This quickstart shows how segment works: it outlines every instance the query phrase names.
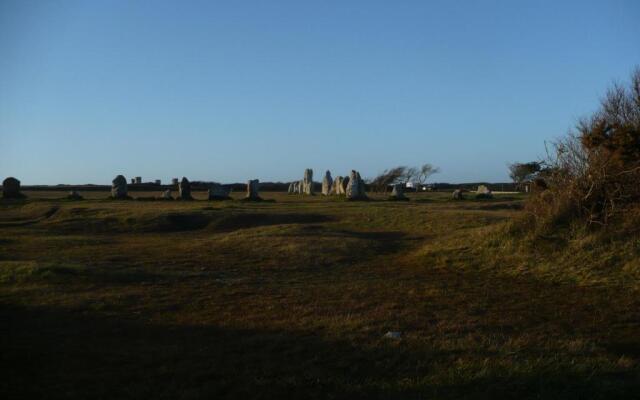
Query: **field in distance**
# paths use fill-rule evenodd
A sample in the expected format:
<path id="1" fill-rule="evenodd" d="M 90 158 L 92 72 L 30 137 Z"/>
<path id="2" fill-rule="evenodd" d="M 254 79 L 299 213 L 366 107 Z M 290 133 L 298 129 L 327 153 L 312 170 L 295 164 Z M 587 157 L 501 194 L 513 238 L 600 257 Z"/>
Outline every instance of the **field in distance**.
<path id="1" fill-rule="evenodd" d="M 410 202 L 388 202 L 383 195 L 373 195 L 371 202 L 348 202 L 331 197 L 260 193 L 274 202 L 204 201 L 205 192 L 194 192 L 197 201 L 111 201 L 107 192 L 81 192 L 86 201 L 61 200 L 68 192 L 26 192 L 29 201 L 0 202 L 0 359 L 4 368 L 0 389 L 3 398 L 399 398 L 632 398 L 640 388 L 640 299 L 635 269 L 625 266 L 587 270 L 541 254 L 525 253 L 511 246 L 502 226 L 521 211 L 523 195 L 501 194 L 490 200 L 451 201 L 449 193 L 409 193 Z M 596 258 L 585 252 L 583 265 Z M 159 196 L 146 191 L 132 196 Z M 397 332 L 397 337 L 385 337 L 386 332 Z"/>

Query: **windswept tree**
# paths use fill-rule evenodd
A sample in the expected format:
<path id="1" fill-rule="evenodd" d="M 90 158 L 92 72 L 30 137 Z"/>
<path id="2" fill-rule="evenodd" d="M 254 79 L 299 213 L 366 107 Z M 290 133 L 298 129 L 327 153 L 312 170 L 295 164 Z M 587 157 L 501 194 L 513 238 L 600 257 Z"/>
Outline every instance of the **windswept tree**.
<path id="1" fill-rule="evenodd" d="M 403 166 L 399 166 L 386 170 L 370 181 L 370 185 L 374 191 L 379 192 L 386 192 L 388 187 L 393 184 L 402 182 L 405 178 L 407 167 Z"/>
<path id="2" fill-rule="evenodd" d="M 405 185 L 409 182 L 415 182 L 418 186 L 425 184 L 429 177 L 440 171 L 439 168 L 427 163 L 419 167 L 414 167 L 400 166 L 386 170 L 375 178 L 371 180 L 371 186 L 374 191 L 379 192 L 386 192 L 389 186 L 391 185 L 400 183 Z"/>
<path id="3" fill-rule="evenodd" d="M 417 168 L 416 176 L 416 180 L 419 186 L 421 185 L 425 185 L 427 181 L 431 176 L 440 172 L 440 168 L 428 163 L 424 163 L 420 168 Z"/>
<path id="4" fill-rule="evenodd" d="M 534 161 L 533 162 L 521 163 L 513 163 L 508 165 L 509 171 L 509 175 L 513 182 L 519 187 L 524 183 L 533 180 L 536 176 L 542 169 L 542 163 Z"/>

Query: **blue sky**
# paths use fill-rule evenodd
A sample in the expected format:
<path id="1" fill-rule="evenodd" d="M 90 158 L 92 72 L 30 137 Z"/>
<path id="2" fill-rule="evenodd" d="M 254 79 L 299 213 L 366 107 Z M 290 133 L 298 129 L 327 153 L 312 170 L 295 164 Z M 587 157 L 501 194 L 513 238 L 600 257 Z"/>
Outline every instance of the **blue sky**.
<path id="1" fill-rule="evenodd" d="M 140 175 L 147 180 L 186 176 L 193 180 L 242 181 L 252 178 L 287 181 L 301 178 L 305 168 L 313 168 L 317 178 L 328 168 L 335 176 L 356 169 L 369 178 L 389 167 L 429 162 L 443 169 L 434 181 L 507 181 L 506 162 L 534 160 L 544 154 L 544 142 L 564 135 L 578 118 L 596 109 L 599 98 L 614 80 L 624 81 L 640 60 L 640 2 L 636 1 L 248 1 L 0 1 L 0 176 L 17 176 L 24 184 L 109 183 L 116 174 Z"/>

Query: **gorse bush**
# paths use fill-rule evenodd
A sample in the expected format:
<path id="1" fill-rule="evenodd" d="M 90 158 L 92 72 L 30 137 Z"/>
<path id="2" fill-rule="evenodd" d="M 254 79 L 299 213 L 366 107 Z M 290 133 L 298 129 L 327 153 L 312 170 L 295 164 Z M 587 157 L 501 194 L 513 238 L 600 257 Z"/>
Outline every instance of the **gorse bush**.
<path id="1" fill-rule="evenodd" d="M 541 234 L 567 229 L 573 232 L 603 227 L 635 227 L 640 215 L 640 67 L 632 74 L 630 86 L 614 85 L 605 95 L 598 110 L 592 115 L 579 121 L 575 130 L 566 137 L 552 144 L 544 162 L 545 168 L 538 174 L 545 182 L 545 189 L 533 195 L 526 206 L 526 226 Z"/>

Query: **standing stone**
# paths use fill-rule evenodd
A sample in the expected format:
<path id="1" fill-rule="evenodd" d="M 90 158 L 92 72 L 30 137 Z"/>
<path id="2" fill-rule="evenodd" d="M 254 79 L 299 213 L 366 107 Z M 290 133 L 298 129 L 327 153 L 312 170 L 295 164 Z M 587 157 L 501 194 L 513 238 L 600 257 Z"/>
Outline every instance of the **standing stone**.
<path id="1" fill-rule="evenodd" d="M 20 181 L 13 177 L 7 177 L 3 182 L 3 198 L 21 198 L 25 197 L 20 191 Z"/>
<path id="2" fill-rule="evenodd" d="M 340 176 L 338 176 L 334 182 L 334 193 L 337 195 L 345 195 L 346 193 L 346 184 L 347 178 Z"/>
<path id="3" fill-rule="evenodd" d="M 331 193 L 335 195 L 339 195 L 340 193 L 338 187 L 341 183 L 342 178 L 341 176 L 337 176 L 334 180 L 331 189 Z"/>
<path id="4" fill-rule="evenodd" d="M 230 200 L 230 195 L 229 197 L 230 192 L 229 188 L 227 188 L 219 184 L 212 184 L 208 191 L 208 199 L 211 200 Z"/>
<path id="5" fill-rule="evenodd" d="M 452 195 L 452 199 L 455 200 L 462 200 L 464 199 L 464 195 L 462 190 L 460 189 L 455 189 Z"/>
<path id="6" fill-rule="evenodd" d="M 367 199 L 365 192 L 364 182 L 361 177 L 358 171 L 352 170 L 350 175 L 348 184 L 346 190 L 346 195 L 347 199 L 352 200 L 362 200 Z"/>
<path id="7" fill-rule="evenodd" d="M 142 182 L 142 178 L 138 176 L 139 177 L 135 177 L 135 183 L 137 184 L 141 184 Z"/>
<path id="8" fill-rule="evenodd" d="M 328 170 L 327 170 L 323 179 L 322 186 L 322 194 L 328 197 L 331 193 L 333 182 L 330 171 Z"/>
<path id="9" fill-rule="evenodd" d="M 348 177 L 350 176 L 345 176 L 347 177 L 343 177 L 342 184 L 342 189 L 341 187 L 342 194 L 346 195 L 346 190 L 348 186 L 350 178 Z"/>
<path id="10" fill-rule="evenodd" d="M 404 194 L 404 184 L 398 183 L 397 183 L 393 185 L 393 189 L 390 198 L 392 200 L 408 200 L 408 199 Z"/>
<path id="11" fill-rule="evenodd" d="M 312 195 L 314 194 L 313 181 L 313 170 L 311 169 L 305 169 L 303 180 L 303 193 L 308 195 Z"/>
<path id="12" fill-rule="evenodd" d="M 247 200 L 258 201 L 262 200 L 259 195 L 259 180 L 255 179 L 256 180 L 249 180 L 247 183 L 247 194 L 245 199 Z"/>
<path id="13" fill-rule="evenodd" d="M 179 179 L 177 178 L 172 178 L 172 185 L 176 185 L 176 187 L 179 183 Z"/>
<path id="14" fill-rule="evenodd" d="M 128 194 L 127 181 L 123 175 L 119 175 L 113 179 L 112 184 L 111 193 L 111 197 L 117 199 L 123 199 L 128 198 Z"/>
<path id="15" fill-rule="evenodd" d="M 173 200 L 173 198 L 171 194 L 171 190 L 166 190 L 161 194 L 161 198 L 164 200 Z"/>
<path id="16" fill-rule="evenodd" d="M 190 181 L 185 177 L 183 177 L 180 182 L 178 187 L 179 191 L 179 199 L 184 200 L 191 200 L 193 199 L 191 195 L 191 188 Z"/>
<path id="17" fill-rule="evenodd" d="M 294 192 L 294 184 L 293 182 L 289 184 L 287 192 L 289 194 L 293 194 Z"/>
<path id="18" fill-rule="evenodd" d="M 130 182 L 132 185 L 136 183 L 135 178 L 131 178 L 131 182 Z"/>

